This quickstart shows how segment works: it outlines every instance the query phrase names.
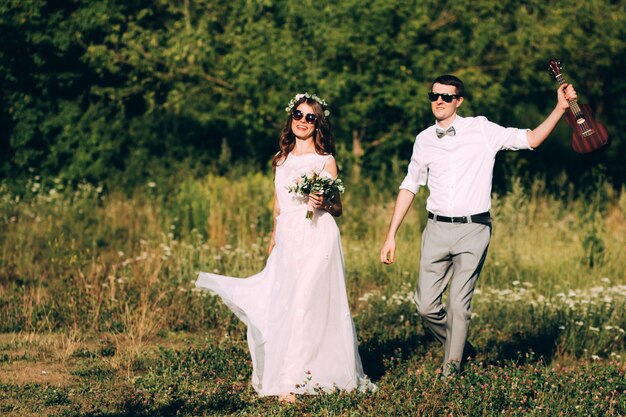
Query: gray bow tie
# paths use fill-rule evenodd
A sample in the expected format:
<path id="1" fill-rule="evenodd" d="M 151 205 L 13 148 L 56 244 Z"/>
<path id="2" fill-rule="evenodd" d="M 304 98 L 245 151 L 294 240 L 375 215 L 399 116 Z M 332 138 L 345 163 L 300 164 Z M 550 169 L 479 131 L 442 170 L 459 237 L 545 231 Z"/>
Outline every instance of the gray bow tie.
<path id="1" fill-rule="evenodd" d="M 441 138 L 446 135 L 455 136 L 456 132 L 454 128 L 454 127 L 451 126 L 446 130 L 445 131 L 441 129 L 436 128 L 436 134 L 438 138 Z"/>

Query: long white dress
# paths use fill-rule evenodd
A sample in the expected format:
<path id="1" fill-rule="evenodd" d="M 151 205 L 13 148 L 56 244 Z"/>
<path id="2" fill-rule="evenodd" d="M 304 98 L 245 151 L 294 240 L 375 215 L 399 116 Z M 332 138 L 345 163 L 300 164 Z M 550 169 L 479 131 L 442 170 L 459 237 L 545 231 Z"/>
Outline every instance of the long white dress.
<path id="1" fill-rule="evenodd" d="M 342 251 L 339 230 L 333 217 L 324 210 L 316 210 L 312 220 L 306 220 L 307 198 L 288 192 L 287 187 L 293 185 L 301 173 L 321 172 L 331 155 L 310 154 L 296 156 L 290 153 L 286 160 L 276 168 L 275 186 L 280 212 L 276 220 L 275 245 L 262 272 L 248 278 L 235 278 L 200 272 L 196 283 L 197 287 L 210 290 L 220 296 L 223 301 L 247 326 L 247 339 L 253 364 L 252 385 L 260 396 L 288 394 L 311 394 L 335 390 L 372 390 L 376 388 L 364 375 L 357 345 L 356 334 L 347 299 Z"/>

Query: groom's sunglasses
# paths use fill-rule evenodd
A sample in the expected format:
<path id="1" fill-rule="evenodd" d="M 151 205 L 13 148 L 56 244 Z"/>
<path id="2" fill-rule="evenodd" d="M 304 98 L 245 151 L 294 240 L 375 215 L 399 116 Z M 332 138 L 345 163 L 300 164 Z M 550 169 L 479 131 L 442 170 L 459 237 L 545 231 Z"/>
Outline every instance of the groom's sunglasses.
<path id="1" fill-rule="evenodd" d="M 454 94 L 442 93 L 438 93 L 430 92 L 429 91 L 428 96 L 431 102 L 433 102 L 437 101 L 440 96 L 445 103 L 451 103 L 453 99 L 458 98 L 459 98 L 459 96 Z"/>
<path id="2" fill-rule="evenodd" d="M 304 117 L 306 122 L 309 124 L 313 124 L 317 121 L 317 117 L 315 114 L 311 113 L 307 113 L 306 116 L 299 110 L 295 110 L 292 112 L 292 116 L 294 120 L 298 121 L 302 119 Z"/>

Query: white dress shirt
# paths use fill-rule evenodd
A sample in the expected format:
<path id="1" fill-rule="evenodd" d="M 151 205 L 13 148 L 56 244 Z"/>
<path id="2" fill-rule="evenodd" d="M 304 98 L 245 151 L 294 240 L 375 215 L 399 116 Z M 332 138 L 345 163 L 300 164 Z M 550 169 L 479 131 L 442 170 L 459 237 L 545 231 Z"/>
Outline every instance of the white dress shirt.
<path id="1" fill-rule="evenodd" d="M 489 121 L 484 117 L 462 117 L 457 115 L 452 125 L 456 132 L 455 136 L 445 135 L 439 139 L 436 134 L 437 124 L 426 129 L 417 135 L 407 174 L 400 187 L 416 194 L 420 186 L 427 184 L 430 192 L 426 206 L 427 210 L 435 214 L 445 216 L 465 216 L 489 211 L 491 204 L 491 194 L 493 171 L 496 153 L 501 150 L 532 149 L 527 140 L 527 129 L 506 128 Z"/>

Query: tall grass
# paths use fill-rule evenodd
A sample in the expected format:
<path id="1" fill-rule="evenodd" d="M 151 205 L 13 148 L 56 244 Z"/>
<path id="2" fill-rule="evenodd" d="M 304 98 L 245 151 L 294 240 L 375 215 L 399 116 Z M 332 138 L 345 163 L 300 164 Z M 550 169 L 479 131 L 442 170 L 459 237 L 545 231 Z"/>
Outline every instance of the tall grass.
<path id="1" fill-rule="evenodd" d="M 211 175 L 201 179 L 186 179 L 173 191 L 163 192 L 155 182 L 129 196 L 84 184 L 71 190 L 57 182 L 45 189 L 35 178 L 21 197 L 3 187 L 0 199 L 0 332 L 26 332 L 75 331 L 114 334 L 119 345 L 138 353 L 142 344 L 156 335 L 179 331 L 209 331 L 221 334 L 241 326 L 215 298 L 195 291 L 192 284 L 198 271 L 208 271 L 244 277 L 259 271 L 265 263 L 273 200 L 273 181 L 270 175 L 257 174 L 232 178 Z M 509 193 L 493 196 L 494 229 L 490 251 L 474 302 L 476 329 L 503 329 L 503 339 L 518 331 L 554 333 L 555 352 L 574 355 L 619 352 L 624 349 L 624 338 L 616 340 L 602 331 L 589 334 L 588 327 L 625 329 L 626 325 L 621 285 L 625 285 L 626 193 L 599 182 L 594 192 L 576 194 L 570 189 L 558 195 L 546 191 L 546 185 L 540 179 L 527 187 L 514 180 Z M 392 266 L 382 266 L 377 258 L 393 208 L 395 190 L 383 189 L 369 179 L 354 183 L 347 182 L 343 216 L 338 220 L 343 239 L 350 303 L 365 338 L 414 331 L 419 325 L 410 297 L 417 278 L 420 233 L 425 223 L 425 189 L 420 192 L 398 235 L 398 261 Z M 586 311 L 573 312 L 560 294 L 585 293 L 602 287 L 614 297 L 596 308 L 587 302 Z M 560 335 L 557 329 L 584 320 L 586 329 L 573 325 Z M 492 335 L 482 342 L 495 343 Z M 573 343 L 579 337 L 585 342 Z"/>
<path id="2" fill-rule="evenodd" d="M 82 415 L 140 416 L 199 415 L 512 415 L 626 415 L 624 379 L 626 355 L 626 255 L 626 190 L 615 190 L 601 181 L 588 192 L 575 193 L 564 179 L 559 192 L 548 192 L 540 179 L 527 186 L 513 180 L 507 193 L 493 196 L 493 242 L 473 301 L 470 337 L 479 350 L 478 361 L 469 364 L 456 380 L 443 381 L 438 378 L 442 349 L 422 326 L 411 298 L 417 278 L 421 231 L 425 223 L 425 190 L 420 191 L 398 235 L 397 262 L 383 267 L 377 258 L 393 208 L 396 191 L 370 180 L 346 181 L 343 216 L 338 219 L 344 249 L 349 299 L 357 330 L 364 367 L 380 388 L 376 394 L 341 393 L 302 399 L 295 406 L 284 408 L 274 401 L 256 397 L 249 384 L 250 367 L 243 326 L 215 296 L 195 290 L 193 282 L 199 270 L 244 277 L 257 272 L 265 265 L 274 190 L 271 176 L 259 174 L 227 178 L 212 175 L 202 179 L 185 179 L 174 189 L 151 182 L 130 196 L 85 184 L 70 189 L 56 180 L 44 187 L 37 177 L 18 195 L 0 184 L 0 415 Z M 55 378 L 38 384 L 35 378 Z"/>

